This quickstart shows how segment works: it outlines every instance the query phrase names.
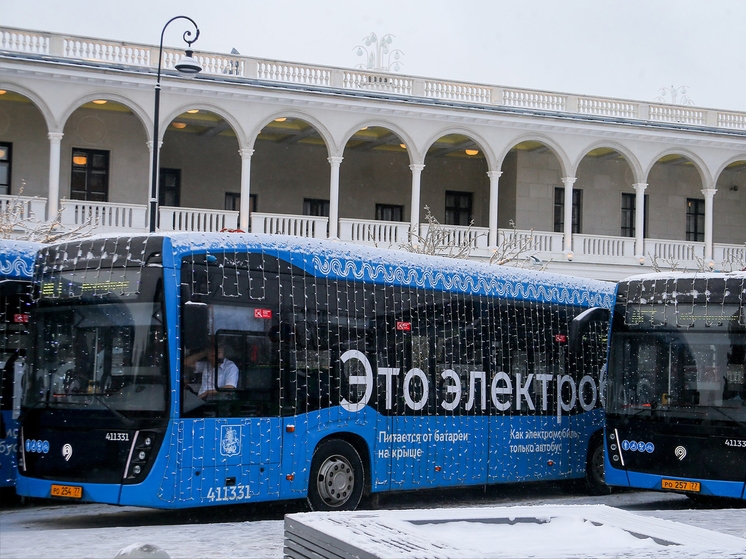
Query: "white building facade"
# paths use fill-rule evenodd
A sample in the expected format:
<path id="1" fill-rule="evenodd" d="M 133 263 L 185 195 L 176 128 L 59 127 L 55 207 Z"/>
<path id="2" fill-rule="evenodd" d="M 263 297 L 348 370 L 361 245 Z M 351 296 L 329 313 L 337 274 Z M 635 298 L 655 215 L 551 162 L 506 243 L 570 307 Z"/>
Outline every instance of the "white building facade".
<path id="1" fill-rule="evenodd" d="M 746 234 L 746 113 L 528 90 L 197 52 L 203 71 L 194 79 L 183 78 L 171 69 L 184 51 L 164 50 L 158 139 L 152 136 L 158 47 L 0 27 L 0 202 L 5 208 L 20 203 L 37 217 L 48 220 L 58 216 L 69 227 L 94 222 L 97 231 L 148 232 L 153 148 L 160 148 L 158 230 L 234 230 L 306 236 L 396 248 L 425 232 L 428 210 L 457 241 L 470 241 L 474 258 L 489 258 L 513 236 L 532 239 L 523 255 L 542 261 L 548 270 L 612 280 L 658 267 L 727 270 L 744 266 Z"/>

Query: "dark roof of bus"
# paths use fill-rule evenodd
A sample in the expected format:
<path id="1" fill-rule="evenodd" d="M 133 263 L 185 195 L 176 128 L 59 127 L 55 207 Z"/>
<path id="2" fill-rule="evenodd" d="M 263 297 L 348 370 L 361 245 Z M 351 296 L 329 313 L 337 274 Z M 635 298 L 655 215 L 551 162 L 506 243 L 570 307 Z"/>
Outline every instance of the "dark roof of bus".
<path id="1" fill-rule="evenodd" d="M 194 252 L 231 251 L 235 249 L 276 252 L 278 256 L 312 274 L 341 279 L 358 280 L 364 279 L 376 283 L 392 283 L 452 291 L 461 291 L 477 294 L 508 295 L 514 298 L 612 308 L 615 285 L 609 282 L 490 264 L 469 259 L 459 259 L 418 254 L 397 250 L 376 248 L 335 241 L 286 236 L 231 233 L 226 234 L 208 233 L 174 233 L 163 235 L 173 245 L 176 258 Z"/>

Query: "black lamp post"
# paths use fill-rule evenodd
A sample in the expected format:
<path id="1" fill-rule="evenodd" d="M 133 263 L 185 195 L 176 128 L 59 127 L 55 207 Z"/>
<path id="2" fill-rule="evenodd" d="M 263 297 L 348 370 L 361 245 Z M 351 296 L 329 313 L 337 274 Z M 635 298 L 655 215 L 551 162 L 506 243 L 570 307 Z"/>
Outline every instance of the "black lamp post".
<path id="1" fill-rule="evenodd" d="M 193 32 L 188 30 L 184 32 L 183 39 L 188 45 L 184 56 L 174 67 L 181 75 L 192 77 L 202 70 L 200 64 L 193 58 L 192 43 L 198 39 L 200 32 L 196 22 L 187 16 L 176 16 L 167 22 L 162 31 L 159 46 L 157 80 L 155 88 L 155 101 L 153 135 L 152 180 L 150 202 L 150 233 L 155 232 L 157 220 L 158 204 L 159 140 L 159 126 L 160 84 L 162 60 L 163 42 L 165 31 L 169 24 L 178 19 L 185 19 L 192 23 L 195 29 L 194 38 L 190 40 Z"/>

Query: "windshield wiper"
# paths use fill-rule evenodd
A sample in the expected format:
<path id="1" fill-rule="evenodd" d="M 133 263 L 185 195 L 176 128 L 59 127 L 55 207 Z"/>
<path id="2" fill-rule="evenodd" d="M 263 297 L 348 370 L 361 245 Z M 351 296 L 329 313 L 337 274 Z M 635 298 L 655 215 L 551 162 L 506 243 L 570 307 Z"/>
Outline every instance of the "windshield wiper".
<path id="1" fill-rule="evenodd" d="M 737 419 L 724 411 L 720 408 L 716 406 L 710 405 L 700 405 L 699 408 L 705 408 L 717 411 L 719 413 L 743 429 L 746 429 L 746 424 L 738 419 Z"/>
<path id="2" fill-rule="evenodd" d="M 119 419 L 126 428 L 131 429 L 134 427 L 135 423 L 130 419 L 107 403 L 102 397 L 102 395 L 98 393 L 75 393 L 69 394 L 60 395 L 67 398 L 72 397 L 94 397 L 109 411 L 118 419 Z"/>
<path id="3" fill-rule="evenodd" d="M 102 398 L 100 394 L 96 393 L 89 394 L 93 396 L 107 409 L 124 424 L 127 429 L 132 429 L 134 426 L 134 422 L 128 418 L 123 414 L 119 411 L 114 408 L 110 405 Z"/>

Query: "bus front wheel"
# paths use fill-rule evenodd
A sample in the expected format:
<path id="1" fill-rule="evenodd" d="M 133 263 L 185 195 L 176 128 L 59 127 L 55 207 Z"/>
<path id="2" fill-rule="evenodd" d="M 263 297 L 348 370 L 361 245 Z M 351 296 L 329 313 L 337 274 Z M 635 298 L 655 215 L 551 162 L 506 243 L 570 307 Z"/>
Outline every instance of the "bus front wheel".
<path id="1" fill-rule="evenodd" d="M 315 451 L 312 459 L 308 495 L 307 499 L 311 509 L 317 511 L 355 510 L 361 499 L 364 487 L 364 471 L 362 461 L 356 449 L 349 443 L 343 440 L 333 439 L 321 443 Z"/>
<path id="2" fill-rule="evenodd" d="M 586 492 L 590 495 L 606 495 L 611 493 L 611 488 L 605 483 L 604 464 L 604 441 L 602 436 L 595 436 L 590 441 L 587 459 L 585 480 Z"/>

